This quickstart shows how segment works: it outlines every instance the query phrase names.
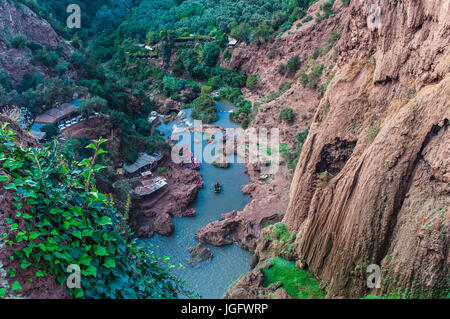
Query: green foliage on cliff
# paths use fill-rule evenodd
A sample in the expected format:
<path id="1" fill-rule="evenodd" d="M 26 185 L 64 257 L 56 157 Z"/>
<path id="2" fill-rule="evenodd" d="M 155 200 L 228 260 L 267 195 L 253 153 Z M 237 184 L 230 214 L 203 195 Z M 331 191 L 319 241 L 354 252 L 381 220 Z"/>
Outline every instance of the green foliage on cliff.
<path id="1" fill-rule="evenodd" d="M 297 134 L 297 135 L 292 148 L 283 154 L 283 156 L 287 162 L 288 166 L 292 169 L 295 169 L 297 165 L 303 146 L 309 133 L 309 129 Z"/>
<path id="2" fill-rule="evenodd" d="M 97 140 L 86 147 L 94 153 L 91 158 L 78 161 L 74 160 L 74 155 L 70 148 L 61 146 L 55 141 L 42 148 L 25 148 L 15 144 L 15 133 L 4 124 L 0 130 L 0 163 L 2 171 L 0 181 L 2 188 L 15 194 L 13 205 L 16 207 L 16 214 L 6 219 L 10 230 L 8 234 L 3 234 L 6 244 L 17 247 L 11 259 L 17 261 L 22 269 L 32 268 L 36 277 L 55 276 L 60 285 L 65 285 L 69 275 L 66 271 L 69 265 L 79 265 L 82 274 L 81 288 L 67 289 L 67 293 L 78 298 L 174 298 L 181 294 L 193 295 L 183 288 L 183 283 L 166 271 L 161 261 L 142 248 L 136 240 L 132 240 L 128 227 L 122 214 L 116 211 L 110 198 L 99 192 L 94 183 L 94 176 L 105 167 L 96 163 L 105 151 L 101 147 L 106 140 Z M 18 269 L 12 269 L 10 273 L 16 273 Z M 20 291 L 20 281 L 16 285 Z"/>
<path id="3" fill-rule="evenodd" d="M 273 266 L 269 268 L 262 268 L 265 278 L 265 287 L 268 287 L 270 284 L 275 283 L 282 282 L 283 284 L 282 288 L 292 297 L 298 299 L 323 299 L 325 295 L 320 288 L 318 283 L 314 278 L 312 274 L 304 270 L 295 267 L 295 262 L 291 262 L 279 257 L 275 257 L 269 261 Z"/>
<path id="4" fill-rule="evenodd" d="M 314 89 L 316 88 L 319 82 L 324 68 L 324 64 L 314 64 L 313 70 L 308 74 L 302 72 L 300 76 L 300 80 L 303 87 L 307 88 Z"/>
<path id="5" fill-rule="evenodd" d="M 294 118 L 295 114 L 292 108 L 286 107 L 287 108 L 283 108 L 280 112 L 280 115 L 279 120 L 284 122 L 291 123 L 293 123 L 292 122 Z"/>

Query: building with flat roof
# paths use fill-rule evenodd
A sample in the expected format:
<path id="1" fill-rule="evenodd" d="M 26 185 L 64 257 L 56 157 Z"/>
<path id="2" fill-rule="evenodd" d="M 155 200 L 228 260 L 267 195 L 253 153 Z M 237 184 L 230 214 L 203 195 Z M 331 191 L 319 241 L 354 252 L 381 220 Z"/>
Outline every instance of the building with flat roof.
<path id="1" fill-rule="evenodd" d="M 50 124 L 54 124 L 55 125 L 62 120 L 70 118 L 73 114 L 77 112 L 77 107 L 73 105 L 68 103 L 65 103 L 61 105 L 61 106 L 53 108 L 36 117 L 35 122 L 37 124 L 43 124 L 45 125 Z"/>
<path id="2" fill-rule="evenodd" d="M 136 187 L 135 192 L 139 197 L 151 195 L 161 189 L 168 185 L 167 181 L 165 178 L 161 177 L 155 177 L 157 178 L 142 180 L 140 186 Z"/>
<path id="3" fill-rule="evenodd" d="M 145 154 L 147 153 L 142 153 L 136 162 L 130 165 L 124 165 L 124 169 L 127 174 L 133 174 L 143 169 L 147 170 L 153 168 L 158 162 L 162 160 L 163 156 L 157 153 L 155 153 L 151 155 Z"/>

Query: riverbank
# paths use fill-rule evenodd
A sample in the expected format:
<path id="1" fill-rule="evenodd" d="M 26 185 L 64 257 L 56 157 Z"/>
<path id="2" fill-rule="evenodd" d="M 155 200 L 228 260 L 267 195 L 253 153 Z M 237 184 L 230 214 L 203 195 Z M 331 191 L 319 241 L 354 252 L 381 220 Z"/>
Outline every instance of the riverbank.
<path id="1" fill-rule="evenodd" d="M 150 196 L 134 199 L 129 218 L 129 225 L 139 238 L 151 238 L 155 232 L 162 235 L 167 236 L 172 234 L 174 229 L 173 217 L 181 217 L 183 213 L 195 199 L 201 186 L 197 182 L 203 180 L 199 172 L 187 169 L 185 165 L 173 163 L 170 158 L 170 154 L 166 154 L 165 159 L 160 163 L 156 174 L 161 177 L 165 178 L 167 185 L 162 189 Z"/>

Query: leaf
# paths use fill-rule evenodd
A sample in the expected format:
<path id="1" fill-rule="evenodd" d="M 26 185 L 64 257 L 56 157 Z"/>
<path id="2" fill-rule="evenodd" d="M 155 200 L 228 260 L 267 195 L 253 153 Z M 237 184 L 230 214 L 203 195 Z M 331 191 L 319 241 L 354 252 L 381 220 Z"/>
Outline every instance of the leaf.
<path id="1" fill-rule="evenodd" d="M 24 269 L 25 269 L 32 265 L 32 264 L 26 261 L 23 261 L 21 264 L 21 268 Z"/>
<path id="2" fill-rule="evenodd" d="M 80 164 L 80 165 L 85 166 L 89 166 L 90 164 L 90 163 L 89 159 L 85 159 L 81 161 Z"/>
<path id="3" fill-rule="evenodd" d="M 94 245 L 94 253 L 99 256 L 106 256 L 108 254 L 107 251 L 106 247 L 105 247 L 98 245 Z"/>
<path id="4" fill-rule="evenodd" d="M 86 254 L 83 254 L 79 257 L 78 262 L 78 263 L 82 265 L 89 266 L 92 260 L 92 257 Z"/>
<path id="5" fill-rule="evenodd" d="M 0 182 L 4 182 L 9 180 L 9 176 L 4 176 L 0 175 Z"/>
<path id="6" fill-rule="evenodd" d="M 74 297 L 75 296 L 77 298 L 83 298 L 84 294 L 84 293 L 83 289 L 79 288 L 75 289 Z"/>
<path id="7" fill-rule="evenodd" d="M 90 266 L 86 269 L 82 271 L 82 274 L 85 276 L 92 276 L 96 277 L 97 275 L 97 269 L 96 267 L 91 265 L 92 266 Z"/>
<path id="8" fill-rule="evenodd" d="M 0 297 L 4 297 L 6 294 L 6 289 L 4 288 L 0 288 Z"/>
<path id="9" fill-rule="evenodd" d="M 92 236 L 93 232 L 93 230 L 91 229 L 84 229 L 82 232 L 82 236 L 84 237 L 88 237 Z"/>
<path id="10" fill-rule="evenodd" d="M 98 225 L 102 226 L 107 225 L 112 225 L 112 221 L 110 217 L 106 216 L 104 216 L 99 220 Z"/>
<path id="11" fill-rule="evenodd" d="M 6 186 L 4 186 L 4 189 L 7 190 L 13 190 L 17 191 L 17 188 L 15 184 L 13 183 L 11 183 Z"/>
<path id="12" fill-rule="evenodd" d="M 22 289 L 22 288 L 18 281 L 16 281 L 11 285 L 11 289 L 14 291 Z"/>
<path id="13" fill-rule="evenodd" d="M 36 277 L 44 277 L 46 276 L 46 272 L 42 270 L 38 270 L 37 272 L 36 270 Z"/>
<path id="14" fill-rule="evenodd" d="M 105 168 L 105 166 L 98 164 L 93 167 L 94 172 L 97 172 Z"/>
<path id="15" fill-rule="evenodd" d="M 86 146 L 86 149 L 94 149 L 95 151 L 96 147 L 94 144 L 88 144 L 90 145 Z"/>
<path id="16" fill-rule="evenodd" d="M 81 231 L 77 230 L 78 231 L 75 231 L 71 234 L 74 234 L 72 235 L 80 239 L 82 239 L 82 235 Z"/>
<path id="17" fill-rule="evenodd" d="M 8 272 L 11 278 L 14 278 L 16 276 L 17 270 L 14 268 L 13 268 L 8 271 Z"/>
<path id="18" fill-rule="evenodd" d="M 112 268 L 116 267 L 116 264 L 114 258 L 110 257 L 106 258 L 104 263 L 102 264 L 107 268 Z"/>
<path id="19" fill-rule="evenodd" d="M 40 234 L 36 232 L 31 232 L 29 235 L 29 239 L 33 240 L 39 237 Z"/>

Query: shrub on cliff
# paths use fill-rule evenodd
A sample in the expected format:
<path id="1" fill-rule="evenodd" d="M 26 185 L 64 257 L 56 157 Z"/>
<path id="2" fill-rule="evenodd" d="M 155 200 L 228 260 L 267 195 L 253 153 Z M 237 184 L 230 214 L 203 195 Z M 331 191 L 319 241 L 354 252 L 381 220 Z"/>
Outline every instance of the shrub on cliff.
<path id="1" fill-rule="evenodd" d="M 18 35 L 11 39 L 11 45 L 16 49 L 22 50 L 23 49 L 26 47 L 27 40 L 26 37 L 25 37 L 21 35 Z"/>
<path id="2" fill-rule="evenodd" d="M 291 169 L 295 169 L 297 165 L 303 146 L 309 133 L 309 130 L 305 130 L 305 131 L 298 134 L 297 135 L 292 148 L 286 152 L 282 154 L 285 159 L 286 160 L 288 165 Z"/>
<path id="3" fill-rule="evenodd" d="M 58 57 L 57 53 L 53 51 L 49 51 L 45 49 L 42 49 L 37 52 L 33 59 L 33 61 L 38 62 L 45 66 L 49 68 L 53 68 L 57 65 L 59 57 Z"/>
<path id="4" fill-rule="evenodd" d="M 295 115 L 293 110 L 291 108 L 287 107 L 285 108 L 284 108 L 280 111 L 280 115 L 279 120 L 288 123 L 292 123 L 293 120 Z"/>
<path id="5" fill-rule="evenodd" d="M 324 68 L 324 64 L 315 64 L 311 73 L 307 74 L 308 73 L 301 73 L 300 78 L 301 83 L 303 87 L 312 89 L 316 88 L 319 82 Z"/>
<path id="6" fill-rule="evenodd" d="M 6 244 L 17 248 L 11 257 L 24 269 L 32 269 L 36 277 L 55 276 L 59 284 L 65 285 L 69 275 L 66 271 L 69 265 L 74 265 L 80 269 L 82 277 L 81 288 L 67 288 L 67 293 L 78 298 L 172 298 L 182 294 L 193 295 L 183 288 L 183 284 L 163 268 L 161 262 L 138 244 L 136 240 L 132 240 L 123 215 L 116 211 L 110 199 L 98 191 L 93 181 L 94 175 L 104 168 L 95 162 L 105 151 L 100 147 L 106 140 L 98 140 L 86 147 L 94 152 L 92 158 L 80 162 L 73 160 L 73 152 L 54 141 L 41 149 L 21 147 L 15 144 L 15 133 L 4 124 L 0 130 L 0 164 L 4 173 L 0 177 L 0 183 L 5 190 L 16 193 L 13 204 L 16 208 L 16 215 L 6 218 L 10 232 L 4 235 Z M 18 275 L 13 287 L 20 291 L 22 285 Z M 10 269 L 10 273 L 19 274 L 22 269 Z"/>
<path id="7" fill-rule="evenodd" d="M 260 81 L 260 79 L 259 75 L 250 75 L 252 76 L 248 76 L 246 83 L 246 87 L 250 90 L 252 91 L 255 90 L 258 85 Z"/>

